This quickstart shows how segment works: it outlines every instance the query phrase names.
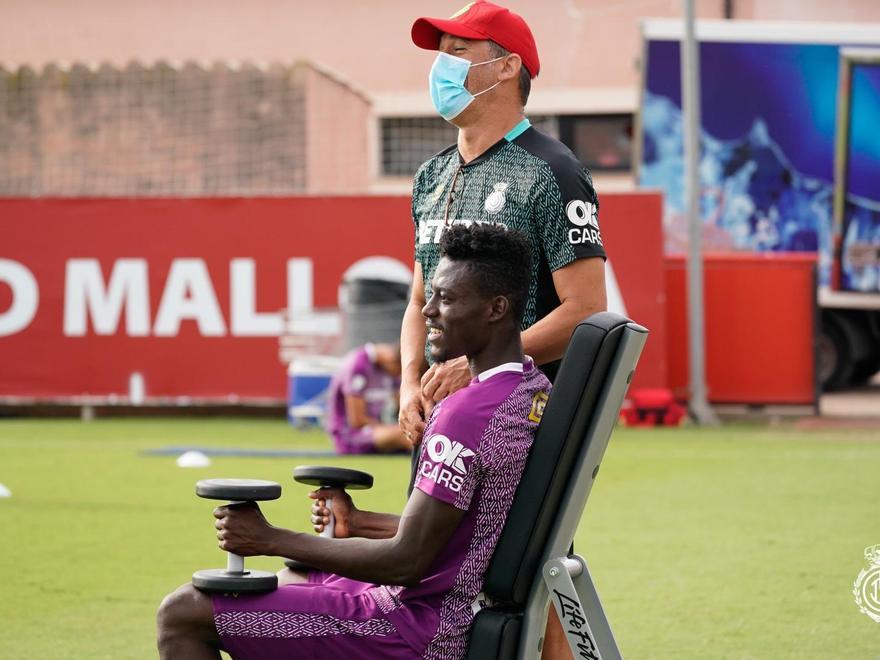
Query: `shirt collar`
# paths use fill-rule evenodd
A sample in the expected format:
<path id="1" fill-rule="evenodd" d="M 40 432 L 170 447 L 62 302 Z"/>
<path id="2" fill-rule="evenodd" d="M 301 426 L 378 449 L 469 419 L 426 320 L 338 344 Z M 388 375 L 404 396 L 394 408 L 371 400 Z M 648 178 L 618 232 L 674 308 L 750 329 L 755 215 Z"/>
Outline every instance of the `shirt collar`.
<path id="1" fill-rule="evenodd" d="M 459 151 L 456 148 L 456 153 L 458 156 L 458 163 L 463 168 L 468 168 L 486 161 L 502 148 L 508 144 L 507 138 L 502 138 L 495 143 L 480 155 L 470 161 L 465 163 Z"/>
<path id="2" fill-rule="evenodd" d="M 522 117 L 524 118 L 504 136 L 505 141 L 511 142 L 513 141 L 528 129 L 531 125 L 530 120 L 526 117 Z"/>
<path id="3" fill-rule="evenodd" d="M 468 163 L 464 163 L 460 153 L 456 148 L 459 164 L 463 167 L 469 167 L 480 163 L 488 159 L 507 144 L 517 138 L 531 126 L 530 120 L 524 117 L 501 139 Z"/>
<path id="4" fill-rule="evenodd" d="M 524 373 L 530 371 L 533 367 L 533 361 L 529 356 L 525 356 L 525 362 L 510 362 L 502 364 L 482 372 L 476 376 L 476 381 L 483 382 L 498 374 L 507 372 Z"/>

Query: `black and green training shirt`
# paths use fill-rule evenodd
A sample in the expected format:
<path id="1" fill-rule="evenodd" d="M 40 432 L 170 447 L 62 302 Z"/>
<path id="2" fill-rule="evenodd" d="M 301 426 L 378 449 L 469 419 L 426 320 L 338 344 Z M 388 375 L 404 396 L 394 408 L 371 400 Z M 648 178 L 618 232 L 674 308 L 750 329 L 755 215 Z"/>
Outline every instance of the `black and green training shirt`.
<path id="1" fill-rule="evenodd" d="M 526 329 L 548 314 L 560 304 L 551 273 L 581 258 L 605 257 L 598 221 L 598 201 L 589 173 L 565 145 L 531 127 L 528 119 L 524 119 L 502 139 L 474 160 L 464 164 L 456 145 L 452 145 L 423 164 L 414 177 L 412 211 L 415 228 L 415 258 L 422 266 L 426 299 L 431 297 L 431 280 L 439 259 L 439 240 L 445 227 L 457 223 L 486 222 L 503 224 L 526 235 L 532 251 L 532 275 L 522 328 Z M 559 363 L 552 363 L 541 367 L 552 379 Z"/>

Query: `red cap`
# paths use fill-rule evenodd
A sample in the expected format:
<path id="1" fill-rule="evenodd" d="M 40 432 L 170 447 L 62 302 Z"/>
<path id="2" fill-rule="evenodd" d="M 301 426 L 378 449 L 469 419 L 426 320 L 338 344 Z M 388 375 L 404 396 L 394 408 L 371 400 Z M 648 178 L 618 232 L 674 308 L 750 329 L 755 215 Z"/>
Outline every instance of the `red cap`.
<path id="1" fill-rule="evenodd" d="M 448 19 L 421 17 L 414 22 L 411 33 L 414 44 L 423 49 L 438 50 L 441 35 L 445 33 L 466 39 L 494 41 L 505 49 L 520 56 L 525 67 L 533 79 L 539 74 L 540 64 L 536 44 L 530 29 L 522 17 L 506 8 L 484 0 L 479 0 L 468 4 Z"/>

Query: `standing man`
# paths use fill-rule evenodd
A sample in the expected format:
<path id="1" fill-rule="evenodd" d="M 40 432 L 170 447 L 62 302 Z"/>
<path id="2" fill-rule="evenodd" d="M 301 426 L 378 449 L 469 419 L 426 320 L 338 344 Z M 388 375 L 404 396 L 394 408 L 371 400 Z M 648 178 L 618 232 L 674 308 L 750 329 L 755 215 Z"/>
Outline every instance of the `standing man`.
<path id="1" fill-rule="evenodd" d="M 401 335 L 402 373 L 400 423 L 408 439 L 415 444 L 420 441 L 431 406 L 469 383 L 468 364 L 461 358 L 439 362 L 426 355 L 426 330 L 420 310 L 431 296 L 431 280 L 439 259 L 438 241 L 451 224 L 496 223 L 526 233 L 533 255 L 527 304 L 521 326 L 523 347 L 552 381 L 574 325 L 589 315 L 605 309 L 604 250 L 598 224 L 598 202 L 590 176 L 567 147 L 533 128 L 523 113 L 532 81 L 541 69 L 532 31 L 520 16 L 489 1 L 472 2 L 449 19 L 419 18 L 412 26 L 412 41 L 421 48 L 439 51 L 429 75 L 430 95 L 437 113 L 459 128 L 458 141 L 423 164 L 414 178 L 412 213 L 415 229 L 415 263 L 411 299 L 404 317 Z"/>

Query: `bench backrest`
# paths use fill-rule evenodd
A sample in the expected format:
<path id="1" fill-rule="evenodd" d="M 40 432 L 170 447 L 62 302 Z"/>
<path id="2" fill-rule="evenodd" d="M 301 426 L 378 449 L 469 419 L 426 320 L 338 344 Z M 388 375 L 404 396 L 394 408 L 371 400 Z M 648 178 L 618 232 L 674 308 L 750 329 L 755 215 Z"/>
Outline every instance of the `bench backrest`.
<path id="1" fill-rule="evenodd" d="M 484 583 L 484 593 L 494 600 L 518 608 L 524 607 L 542 565 L 551 552 L 566 553 L 609 438 L 613 424 L 607 421 L 608 413 L 617 418 L 625 388 L 618 387 L 609 401 L 608 391 L 615 376 L 629 381 L 632 373 L 616 374 L 620 367 L 621 340 L 628 333 L 638 333 L 636 360 L 647 333 L 645 329 L 614 313 L 601 312 L 580 323 L 574 331 L 564 356 L 503 531 L 495 550 Z M 590 484 L 578 484 L 578 495 L 582 497 L 580 510 L 569 514 L 576 516 L 566 539 L 558 539 L 561 507 L 573 489 L 572 479 L 583 479 L 586 471 Z M 586 455 L 591 459 L 590 470 L 578 469 Z M 632 366 L 626 367 L 629 373 L 636 361 L 629 355 Z M 550 544 L 565 547 L 550 548 Z"/>

